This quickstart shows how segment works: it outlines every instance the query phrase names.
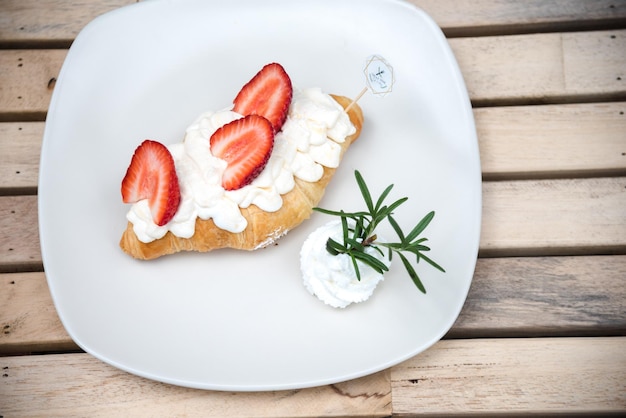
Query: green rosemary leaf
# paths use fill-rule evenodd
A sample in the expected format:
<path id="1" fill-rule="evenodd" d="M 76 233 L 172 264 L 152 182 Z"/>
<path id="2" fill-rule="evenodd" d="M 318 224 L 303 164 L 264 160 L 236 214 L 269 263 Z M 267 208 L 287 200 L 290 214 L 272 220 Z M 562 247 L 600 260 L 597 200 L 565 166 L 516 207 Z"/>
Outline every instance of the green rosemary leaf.
<path id="1" fill-rule="evenodd" d="M 420 257 L 426 261 L 429 264 L 438 270 L 445 273 L 445 269 L 438 264 L 434 261 L 428 257 L 422 254 L 420 254 Z"/>
<path id="2" fill-rule="evenodd" d="M 365 246 L 363 246 L 359 240 L 353 238 L 349 238 L 345 241 L 347 245 L 347 247 L 358 251 L 361 252 L 365 251 Z"/>
<path id="3" fill-rule="evenodd" d="M 360 238 L 362 235 L 363 231 L 365 227 L 361 219 L 360 219 L 356 221 L 355 224 L 353 231 L 353 236 L 357 238 Z"/>
<path id="4" fill-rule="evenodd" d="M 345 211 L 334 211 L 317 207 L 314 207 L 313 210 L 324 214 L 342 217 L 352 217 L 353 214 L 344 212 Z"/>
<path id="5" fill-rule="evenodd" d="M 426 290 L 419 277 L 413 267 L 409 261 L 402 253 L 398 252 L 398 254 L 402 261 L 404 266 L 414 283 L 421 292 L 425 294 Z"/>
<path id="6" fill-rule="evenodd" d="M 359 267 L 358 266 L 357 260 L 353 253 L 350 253 L 350 255 L 355 272 L 358 281 L 362 280 L 361 279 L 361 276 Z"/>
<path id="7" fill-rule="evenodd" d="M 363 262 L 371 267 L 379 273 L 383 273 L 388 271 L 388 266 L 377 258 L 371 255 L 366 252 L 353 252 L 354 257 Z"/>
<path id="8" fill-rule="evenodd" d="M 384 257 L 384 252 L 376 245 L 371 245 L 370 247 L 377 251 L 380 255 Z"/>
<path id="9" fill-rule="evenodd" d="M 356 220 L 365 216 L 369 216 L 368 212 L 353 212 L 335 211 L 322 208 L 318 207 L 314 207 L 312 210 L 319 212 L 323 214 L 335 216 L 342 218 L 344 217 L 348 219 Z"/>
<path id="10" fill-rule="evenodd" d="M 430 248 L 426 246 L 418 245 L 408 245 L 410 246 L 402 247 L 402 250 L 410 252 L 418 255 L 419 256 L 421 252 L 426 251 L 430 251 Z"/>
<path id="11" fill-rule="evenodd" d="M 377 245 L 383 247 L 390 249 L 396 250 L 397 251 L 401 251 L 404 249 L 404 245 L 401 243 L 395 243 L 381 242 L 377 242 Z"/>
<path id="12" fill-rule="evenodd" d="M 339 252 L 334 248 L 327 242 L 326 247 L 327 252 L 334 256 L 336 256 L 340 254 L 340 252 Z"/>
<path id="13" fill-rule="evenodd" d="M 408 200 L 408 197 L 404 197 L 400 199 L 399 199 L 393 203 L 388 207 L 388 211 L 390 214 L 399 206 Z"/>
<path id="14" fill-rule="evenodd" d="M 356 180 L 367 207 L 370 213 L 374 212 L 374 208 L 370 192 L 362 176 L 358 170 L 355 170 L 355 174 Z"/>
<path id="15" fill-rule="evenodd" d="M 390 211 L 388 210 L 388 206 L 382 206 L 374 215 L 373 213 L 372 222 L 373 223 L 378 224 L 382 221 L 389 215 Z"/>
<path id="16" fill-rule="evenodd" d="M 386 188 L 380 196 L 378 200 L 374 209 L 374 212 L 378 212 L 383 202 L 386 198 L 394 186 L 393 183 Z"/>
<path id="17" fill-rule="evenodd" d="M 326 245 L 326 248 L 328 252 L 335 256 L 339 254 L 347 252 L 347 248 L 331 238 L 328 238 Z"/>
<path id="18" fill-rule="evenodd" d="M 341 216 L 341 221 L 343 234 L 343 238 L 344 246 L 347 247 L 346 241 L 348 236 L 348 227 L 347 220 L 345 216 Z"/>
<path id="19" fill-rule="evenodd" d="M 421 238 L 411 242 L 411 245 L 418 245 L 428 240 L 427 238 Z"/>
<path id="20" fill-rule="evenodd" d="M 401 228 L 395 219 L 390 215 L 389 214 L 388 219 L 388 220 L 391 225 L 401 241 L 403 242 L 405 241 L 405 237 L 403 232 L 402 232 Z"/>
<path id="21" fill-rule="evenodd" d="M 435 213 L 436 212 L 432 211 L 425 216 L 407 236 L 407 240 L 410 242 L 416 238 L 422 233 L 432 220 L 434 217 Z"/>

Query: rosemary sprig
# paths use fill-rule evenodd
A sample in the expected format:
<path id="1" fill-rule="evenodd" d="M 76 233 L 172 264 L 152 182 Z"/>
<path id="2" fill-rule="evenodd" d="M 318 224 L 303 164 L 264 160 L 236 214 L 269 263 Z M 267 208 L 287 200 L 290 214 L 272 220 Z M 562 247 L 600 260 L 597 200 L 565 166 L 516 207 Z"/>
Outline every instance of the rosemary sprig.
<path id="1" fill-rule="evenodd" d="M 375 202 L 360 172 L 355 169 L 355 177 L 366 206 L 367 211 L 353 212 L 335 211 L 317 207 L 313 210 L 326 214 L 340 217 L 343 231 L 343 238 L 341 243 L 331 238 L 327 240 L 326 249 L 332 255 L 346 254 L 350 256 L 358 281 L 361 277 L 357 261 L 360 261 L 369 266 L 379 273 L 384 274 L 388 269 L 387 265 L 365 251 L 367 247 L 373 248 L 384 256 L 383 248 L 387 250 L 390 262 L 394 253 L 398 255 L 413 282 L 422 293 L 427 292 L 414 267 L 405 253 L 414 254 L 417 264 L 422 260 L 444 273 L 444 268 L 423 253 L 431 250 L 428 246 L 424 245 L 428 238 L 419 237 L 435 216 L 435 211 L 430 211 L 406 236 L 392 215 L 394 210 L 407 201 L 407 197 L 400 198 L 389 205 L 385 205 L 385 200 L 393 188 L 393 184 L 388 186 L 381 194 Z M 399 242 L 379 242 L 374 230 L 386 219 L 398 236 Z"/>

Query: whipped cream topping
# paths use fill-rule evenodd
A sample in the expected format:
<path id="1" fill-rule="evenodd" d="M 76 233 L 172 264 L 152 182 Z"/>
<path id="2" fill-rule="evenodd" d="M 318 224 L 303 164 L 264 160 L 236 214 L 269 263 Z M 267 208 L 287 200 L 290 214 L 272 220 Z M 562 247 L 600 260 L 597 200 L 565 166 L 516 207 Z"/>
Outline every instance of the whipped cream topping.
<path id="1" fill-rule="evenodd" d="M 295 187 L 295 178 L 310 182 L 316 182 L 323 176 L 324 167 L 337 168 L 341 157 L 341 143 L 356 130 L 343 108 L 329 95 L 324 93 L 317 87 L 301 90 L 294 89 L 288 116 L 281 130 L 275 136 L 272 154 L 264 170 L 249 184 L 237 190 L 227 191 L 220 185 L 226 162 L 212 155 L 209 144 L 210 137 L 220 127 L 243 116 L 234 112 L 229 108 L 214 112 L 210 111 L 200 115 L 196 121 L 188 127 L 183 142 L 167 146 L 173 157 L 180 184 L 181 204 L 174 218 L 164 226 L 158 226 L 153 222 L 147 199 L 133 204 L 127 214 L 127 218 L 133 225 L 133 229 L 139 240 L 145 243 L 161 238 L 169 231 L 180 238 L 188 238 L 194 235 L 196 219 L 213 219 L 217 227 L 235 233 L 243 231 L 248 225 L 240 210 L 254 204 L 266 212 L 274 212 L 282 207 L 282 196 Z"/>
<path id="2" fill-rule="evenodd" d="M 329 237 L 339 242 L 342 242 L 342 228 L 340 219 L 328 223 L 313 231 L 305 241 L 300 252 L 300 263 L 303 282 L 307 290 L 325 303 L 336 308 L 344 308 L 352 303 L 362 302 L 368 299 L 384 276 L 361 262 L 357 260 L 361 277 L 360 282 L 357 278 L 351 258 L 347 254 L 332 255 L 326 249 L 326 243 Z M 389 260 L 371 247 L 366 249 L 367 253 L 377 258 L 389 267 Z"/>

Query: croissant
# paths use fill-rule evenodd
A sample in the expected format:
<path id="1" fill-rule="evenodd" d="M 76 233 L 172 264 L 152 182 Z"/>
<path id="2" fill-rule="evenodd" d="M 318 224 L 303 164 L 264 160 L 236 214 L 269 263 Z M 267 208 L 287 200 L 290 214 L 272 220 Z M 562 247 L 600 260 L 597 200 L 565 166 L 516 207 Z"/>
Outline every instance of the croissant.
<path id="1" fill-rule="evenodd" d="M 206 252 L 222 248 L 229 248 L 245 250 L 254 250 L 271 244 L 310 217 L 313 208 L 318 204 L 337 169 L 324 167 L 324 173 L 321 179 L 316 182 L 308 182 L 295 177 L 295 188 L 282 196 L 283 206 L 275 212 L 265 212 L 253 204 L 246 208 L 241 208 L 241 212 L 248 222 L 247 228 L 237 234 L 217 227 L 211 219 L 205 220 L 197 218 L 194 235 L 189 238 L 180 238 L 168 231 L 163 237 L 148 243 L 140 242 L 133 230 L 133 225 L 129 222 L 120 240 L 120 246 L 123 251 L 135 258 L 147 260 L 182 251 L 191 251 Z M 336 101 L 345 108 L 352 123 L 357 130 L 341 144 L 341 156 L 360 134 L 363 122 L 362 109 L 350 99 L 342 96 L 330 95 Z"/>

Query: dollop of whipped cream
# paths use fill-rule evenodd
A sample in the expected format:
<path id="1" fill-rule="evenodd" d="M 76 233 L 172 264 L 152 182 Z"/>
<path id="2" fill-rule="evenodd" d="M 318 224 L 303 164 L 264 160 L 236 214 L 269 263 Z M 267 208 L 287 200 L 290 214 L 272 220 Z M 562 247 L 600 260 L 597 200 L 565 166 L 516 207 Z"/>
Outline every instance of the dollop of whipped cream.
<path id="1" fill-rule="evenodd" d="M 324 93 L 318 88 L 295 89 L 287 118 L 282 128 L 275 136 L 272 154 L 265 168 L 253 182 L 237 190 L 227 191 L 220 185 L 226 162 L 212 155 L 209 144 L 210 137 L 220 127 L 243 116 L 235 112 L 231 108 L 203 113 L 188 127 L 183 142 L 167 146 L 173 157 L 180 184 L 181 204 L 174 218 L 164 226 L 158 226 L 153 222 L 147 199 L 133 204 L 127 214 L 127 218 L 133 225 L 133 229 L 139 240 L 145 243 L 161 238 L 169 231 L 180 238 L 189 238 L 194 235 L 196 219 L 213 219 L 217 227 L 235 233 L 243 231 L 248 225 L 240 209 L 254 204 L 264 211 L 273 212 L 281 209 L 283 201 L 281 196 L 291 191 L 295 185 L 295 177 L 310 182 L 316 182 L 323 176 L 324 167 L 337 168 L 341 157 L 341 144 L 356 131 L 344 109 L 329 95 Z"/>
<path id="2" fill-rule="evenodd" d="M 344 308 L 352 303 L 362 302 L 368 299 L 373 293 L 379 282 L 383 280 L 384 276 L 361 262 L 357 260 L 361 277 L 359 282 L 350 256 L 345 254 L 333 255 L 326 250 L 326 243 L 329 237 L 341 243 L 343 234 L 341 220 L 334 220 L 320 227 L 311 233 L 305 241 L 300 252 L 300 264 L 303 281 L 307 290 L 325 303 L 336 308 Z M 371 247 L 366 249 L 367 253 L 375 257 L 389 266 L 389 260 Z"/>

